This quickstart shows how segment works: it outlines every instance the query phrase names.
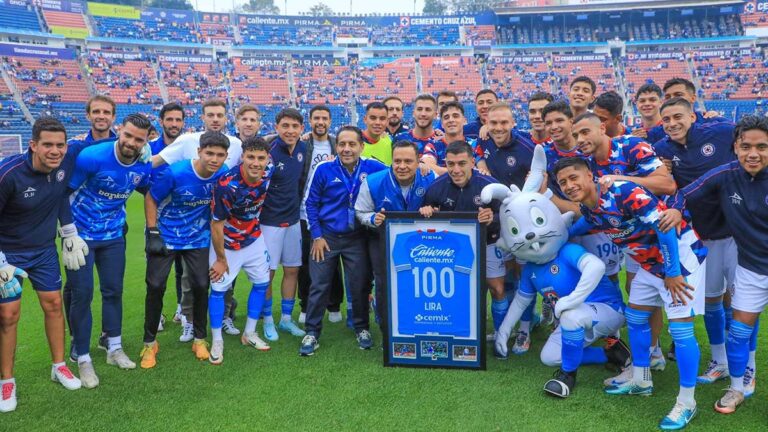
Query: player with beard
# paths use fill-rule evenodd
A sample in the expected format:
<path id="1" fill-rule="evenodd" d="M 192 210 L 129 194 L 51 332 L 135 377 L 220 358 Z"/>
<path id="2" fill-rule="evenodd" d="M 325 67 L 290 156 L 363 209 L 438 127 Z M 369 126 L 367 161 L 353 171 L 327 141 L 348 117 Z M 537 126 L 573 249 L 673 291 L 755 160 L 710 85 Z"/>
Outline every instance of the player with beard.
<path id="1" fill-rule="evenodd" d="M 403 123 L 404 111 L 404 103 L 398 96 L 389 96 L 381 102 L 386 106 L 387 112 L 387 132 L 392 139 L 400 134 L 408 131 L 409 129 L 407 125 Z"/>
<path id="2" fill-rule="evenodd" d="M 413 102 L 413 115 L 414 127 L 407 131 L 400 133 L 393 138 L 393 142 L 404 141 L 412 142 L 417 145 L 418 155 L 422 155 L 426 146 L 437 139 L 433 125 L 434 120 L 436 116 L 436 99 L 431 95 L 427 94 L 423 94 L 416 97 Z"/>
<path id="3" fill-rule="evenodd" d="M 242 141 L 248 138 L 258 135 L 261 125 L 260 118 L 261 120 L 261 114 L 257 107 L 247 104 L 241 106 L 237 109 L 235 118 L 237 131 L 236 136 Z"/>

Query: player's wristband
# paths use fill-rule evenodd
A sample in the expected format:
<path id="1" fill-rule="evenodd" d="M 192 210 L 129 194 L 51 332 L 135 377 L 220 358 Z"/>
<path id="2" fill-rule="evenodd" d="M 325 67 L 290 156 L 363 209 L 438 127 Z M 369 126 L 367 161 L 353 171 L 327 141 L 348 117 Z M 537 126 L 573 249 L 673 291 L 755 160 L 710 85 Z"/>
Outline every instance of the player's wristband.
<path id="1" fill-rule="evenodd" d="M 64 225 L 59 228 L 59 235 L 63 238 L 73 237 L 78 235 L 78 232 L 76 227 L 73 223 L 69 223 L 71 224 Z"/>

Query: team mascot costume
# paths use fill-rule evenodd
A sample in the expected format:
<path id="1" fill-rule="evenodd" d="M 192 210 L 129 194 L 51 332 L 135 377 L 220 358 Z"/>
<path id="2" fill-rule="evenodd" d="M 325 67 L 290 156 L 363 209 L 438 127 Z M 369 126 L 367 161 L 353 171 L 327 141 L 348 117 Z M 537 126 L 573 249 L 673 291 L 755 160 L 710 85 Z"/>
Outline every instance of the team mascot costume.
<path id="1" fill-rule="evenodd" d="M 535 298 L 537 292 L 552 306 L 559 323 L 541 351 L 541 360 L 546 365 L 560 368 L 545 385 L 544 390 L 550 394 L 563 398 L 568 397 L 575 385 L 577 368 L 582 364 L 612 364 L 621 369 L 631 364 L 629 349 L 616 335 L 624 323 L 622 296 L 618 288 L 605 275 L 605 264 L 597 257 L 589 253 L 580 245 L 568 242 L 568 231 L 574 216 L 573 211 L 562 214 L 550 200 L 551 192 L 539 193 L 546 171 L 546 157 L 542 146 L 536 146 L 530 173 L 522 191 L 516 186 L 506 187 L 500 184 L 487 185 L 482 191 L 481 198 L 486 204 L 495 198 L 502 201 L 500 212 L 501 236 L 496 246 L 509 251 L 524 264 L 519 287 L 495 338 L 495 356 L 507 359 L 510 334 L 526 308 Z M 605 347 L 590 347 L 598 338 L 606 338 Z"/>

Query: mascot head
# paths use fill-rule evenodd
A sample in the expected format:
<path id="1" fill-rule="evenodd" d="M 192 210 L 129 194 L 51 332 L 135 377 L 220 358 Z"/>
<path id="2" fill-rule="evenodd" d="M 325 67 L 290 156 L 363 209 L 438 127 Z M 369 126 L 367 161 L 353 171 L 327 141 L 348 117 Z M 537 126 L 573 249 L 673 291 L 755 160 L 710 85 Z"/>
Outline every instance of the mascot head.
<path id="1" fill-rule="evenodd" d="M 569 240 L 568 229 L 572 223 L 573 211 L 562 214 L 550 199 L 551 191 L 548 190 L 546 196 L 538 193 L 543 181 L 546 170 L 546 156 L 543 147 L 538 144 L 535 149 L 531 169 L 522 191 L 515 184 L 508 188 L 500 184 L 487 185 L 482 191 L 481 196 L 484 203 L 490 203 L 494 198 L 502 201 L 499 213 L 501 233 L 497 246 L 510 251 L 517 258 L 527 262 L 541 264 L 553 260 L 562 246 Z"/>

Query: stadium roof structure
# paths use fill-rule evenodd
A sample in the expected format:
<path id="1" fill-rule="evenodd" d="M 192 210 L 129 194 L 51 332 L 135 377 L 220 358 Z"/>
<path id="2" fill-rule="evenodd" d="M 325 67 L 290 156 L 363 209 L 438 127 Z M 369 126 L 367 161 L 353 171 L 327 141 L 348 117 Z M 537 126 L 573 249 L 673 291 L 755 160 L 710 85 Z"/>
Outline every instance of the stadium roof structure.
<path id="1" fill-rule="evenodd" d="M 492 8 L 497 15 L 514 15 L 547 13 L 549 14 L 583 12 L 613 12 L 658 9 L 674 9 L 686 7 L 731 6 L 739 6 L 745 3 L 745 0 L 682 0 L 666 1 L 644 0 L 622 0 L 608 1 L 600 0 L 581 2 L 583 3 L 546 6 L 516 6 L 514 1 L 501 2 L 507 5 Z M 524 1 L 523 4 L 529 4 L 532 2 Z"/>

